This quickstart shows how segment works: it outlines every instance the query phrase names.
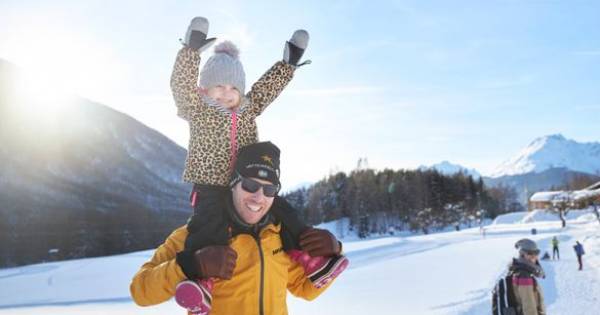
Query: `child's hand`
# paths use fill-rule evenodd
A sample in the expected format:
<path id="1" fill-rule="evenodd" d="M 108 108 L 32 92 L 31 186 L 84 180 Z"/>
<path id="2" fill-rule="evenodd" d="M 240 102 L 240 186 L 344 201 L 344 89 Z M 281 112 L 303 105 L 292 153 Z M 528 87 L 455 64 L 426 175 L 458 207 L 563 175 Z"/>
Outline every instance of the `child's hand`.
<path id="1" fill-rule="evenodd" d="M 206 38 L 208 33 L 209 23 L 207 19 L 203 17 L 196 17 L 191 21 L 186 34 L 183 44 L 195 50 L 202 52 L 210 47 L 216 40 L 216 38 Z"/>
<path id="2" fill-rule="evenodd" d="M 198 273 L 204 278 L 216 277 L 223 279 L 231 279 L 236 265 L 237 253 L 228 246 L 218 246 L 208 246 L 195 252 L 194 257 Z"/>
<path id="3" fill-rule="evenodd" d="M 286 42 L 284 49 L 284 53 L 283 60 L 290 65 L 299 66 L 310 63 L 310 59 L 299 65 L 298 63 L 307 47 L 309 39 L 309 33 L 305 30 L 296 30 L 289 41 Z"/>

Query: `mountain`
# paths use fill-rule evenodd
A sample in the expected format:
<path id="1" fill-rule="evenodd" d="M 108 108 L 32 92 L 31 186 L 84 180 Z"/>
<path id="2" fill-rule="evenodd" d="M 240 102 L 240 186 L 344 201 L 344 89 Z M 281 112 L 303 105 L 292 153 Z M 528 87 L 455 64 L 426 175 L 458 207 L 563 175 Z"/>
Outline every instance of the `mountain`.
<path id="1" fill-rule="evenodd" d="M 21 82 L 19 70 L 12 64 L 0 60 L 0 213 L 0 266 L 27 263 L 47 259 L 49 249 L 58 249 L 62 258 L 104 255 L 156 246 L 174 227 L 183 224 L 189 215 L 188 197 L 190 186 L 181 181 L 186 151 L 165 136 L 130 117 L 101 104 L 73 96 L 61 98 L 61 107 L 51 103 L 58 100 L 42 100 L 34 96 L 39 87 L 30 86 L 18 90 L 16 82 Z"/>
<path id="2" fill-rule="evenodd" d="M 487 186 L 508 186 L 514 188 L 520 203 L 527 204 L 528 196 L 536 192 L 563 186 L 576 179 L 585 179 L 590 182 L 600 180 L 600 142 L 581 143 L 568 139 L 559 134 L 540 137 L 531 142 L 528 146 L 522 149 L 517 155 L 498 166 L 490 177 L 484 177 L 484 181 Z"/>
<path id="3" fill-rule="evenodd" d="M 447 175 L 452 175 L 461 172 L 467 175 L 471 175 L 472 177 L 476 179 L 481 177 L 480 173 L 474 169 L 469 169 L 460 165 L 451 163 L 447 161 L 442 161 L 442 162 L 429 166 L 421 166 L 417 169 L 422 170 L 427 170 L 434 169 L 442 174 Z"/>
<path id="4" fill-rule="evenodd" d="M 498 178 L 505 176 L 520 175 L 531 173 L 540 173 L 547 170 L 555 168 L 564 168 L 572 171 L 596 175 L 600 175 L 600 142 L 581 143 L 568 139 L 561 135 L 557 134 L 537 138 L 515 156 L 501 164 L 489 177 Z"/>

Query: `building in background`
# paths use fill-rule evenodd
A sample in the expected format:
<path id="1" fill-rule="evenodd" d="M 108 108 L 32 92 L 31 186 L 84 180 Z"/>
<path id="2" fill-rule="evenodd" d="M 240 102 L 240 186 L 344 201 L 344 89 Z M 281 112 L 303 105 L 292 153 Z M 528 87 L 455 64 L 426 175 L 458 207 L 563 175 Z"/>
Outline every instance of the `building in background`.
<path id="1" fill-rule="evenodd" d="M 593 204 L 600 205 L 600 182 L 599 182 L 580 190 L 570 191 L 557 191 L 537 192 L 530 197 L 528 204 L 529 211 L 541 209 L 546 210 L 552 210 L 560 204 L 567 205 L 573 209 L 581 209 L 586 208 Z"/>

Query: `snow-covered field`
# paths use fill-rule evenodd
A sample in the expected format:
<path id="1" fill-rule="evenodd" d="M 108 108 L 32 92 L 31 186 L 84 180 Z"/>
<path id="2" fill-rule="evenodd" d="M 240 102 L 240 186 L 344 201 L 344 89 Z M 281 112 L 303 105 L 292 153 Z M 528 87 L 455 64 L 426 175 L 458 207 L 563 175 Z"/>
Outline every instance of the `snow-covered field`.
<path id="1" fill-rule="evenodd" d="M 315 301 L 309 302 L 289 297 L 290 314 L 344 314 L 442 314 L 446 315 L 463 314 L 477 315 L 490 313 L 491 290 L 497 278 L 501 276 L 512 256 L 516 254 L 513 244 L 520 238 L 529 237 L 538 241 L 542 249 L 550 252 L 549 240 L 557 234 L 561 242 L 561 261 L 541 261 L 548 277 L 540 282 L 544 290 L 549 314 L 582 315 L 595 314 L 600 305 L 600 226 L 592 213 L 582 211 L 569 214 L 567 229 L 561 229 L 557 218 L 543 213 L 519 213 L 503 216 L 485 228 L 485 239 L 478 228 L 436 234 L 394 237 L 383 237 L 361 240 L 349 236 L 345 240 L 345 250 L 351 261 L 351 266 L 330 289 Z M 150 258 L 152 250 L 116 256 L 32 265 L 18 268 L 0 269 L 0 314 L 173 314 L 185 314 L 172 300 L 154 307 L 137 307 L 130 298 L 128 289 L 131 277 L 143 263 Z M 577 271 L 577 264 L 572 247 L 576 239 L 582 242 L 586 249 L 583 271 Z M 530 235 L 531 228 L 537 228 L 537 235 Z M 335 224 L 329 224 L 330 230 L 335 231 Z"/>

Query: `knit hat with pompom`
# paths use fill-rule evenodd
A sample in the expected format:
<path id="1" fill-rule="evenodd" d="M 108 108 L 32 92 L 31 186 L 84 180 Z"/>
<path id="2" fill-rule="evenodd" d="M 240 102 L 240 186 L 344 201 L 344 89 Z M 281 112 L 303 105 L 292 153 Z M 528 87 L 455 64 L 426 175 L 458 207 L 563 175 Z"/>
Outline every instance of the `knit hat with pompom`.
<path id="1" fill-rule="evenodd" d="M 214 51 L 214 55 L 209 58 L 200 73 L 200 87 L 207 89 L 220 85 L 225 85 L 229 84 L 233 86 L 239 91 L 241 95 L 245 95 L 245 73 L 242 65 L 239 59 L 239 50 L 231 41 L 225 41 L 215 46 Z"/>

